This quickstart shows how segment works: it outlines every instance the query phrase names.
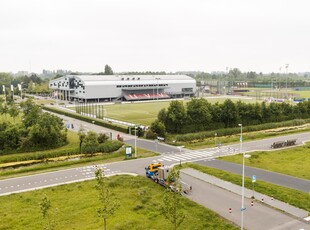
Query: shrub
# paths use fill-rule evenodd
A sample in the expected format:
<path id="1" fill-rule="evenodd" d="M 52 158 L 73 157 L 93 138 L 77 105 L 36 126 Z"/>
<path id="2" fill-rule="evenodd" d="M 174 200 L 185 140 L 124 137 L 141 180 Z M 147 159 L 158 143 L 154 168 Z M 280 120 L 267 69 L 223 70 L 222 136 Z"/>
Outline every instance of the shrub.
<path id="1" fill-rule="evenodd" d="M 118 150 L 123 144 L 122 142 L 118 141 L 106 141 L 105 143 L 99 144 L 97 148 L 96 149 L 97 152 L 110 153 Z"/>

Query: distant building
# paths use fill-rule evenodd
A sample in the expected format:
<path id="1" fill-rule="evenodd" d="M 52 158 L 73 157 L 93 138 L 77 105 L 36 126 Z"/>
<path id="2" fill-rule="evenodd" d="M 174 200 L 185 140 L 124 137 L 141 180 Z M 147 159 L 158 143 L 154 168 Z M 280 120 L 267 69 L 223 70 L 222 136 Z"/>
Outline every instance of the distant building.
<path id="1" fill-rule="evenodd" d="M 68 75 L 49 81 L 49 88 L 54 90 L 54 95 L 59 98 L 71 101 L 75 100 L 82 101 L 102 101 L 125 100 L 130 101 L 159 99 L 172 98 L 191 97 L 195 95 L 196 91 L 196 81 L 191 77 L 183 75 Z"/>

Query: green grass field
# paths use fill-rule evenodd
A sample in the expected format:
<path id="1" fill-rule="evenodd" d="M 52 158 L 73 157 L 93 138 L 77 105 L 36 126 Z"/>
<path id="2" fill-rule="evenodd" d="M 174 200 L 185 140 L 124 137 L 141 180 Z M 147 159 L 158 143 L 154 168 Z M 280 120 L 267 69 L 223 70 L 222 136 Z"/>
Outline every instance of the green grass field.
<path id="1" fill-rule="evenodd" d="M 60 186 L 51 188 L 5 196 L 0 197 L 1 206 L 0 211 L 1 220 L 0 225 L 0 229 L 12 229 L 16 230 L 33 229 L 43 229 L 42 224 L 43 220 L 39 205 L 45 195 L 51 200 L 51 212 L 55 214 L 56 229 L 79 229 L 88 230 L 103 229 L 103 222 L 97 215 L 97 209 L 99 206 L 98 193 L 95 187 L 95 180 L 83 182 Z M 107 219 L 107 229 L 120 230 L 142 230 L 173 229 L 172 224 L 166 220 L 162 214 L 160 208 L 164 191 L 164 188 L 153 182 L 143 177 L 121 176 L 116 176 L 108 178 L 112 193 L 118 199 L 120 206 L 113 217 Z M 213 212 L 181 196 L 181 208 L 186 216 L 184 222 L 180 225 L 179 229 L 186 230 L 217 229 L 239 229 Z"/>
<path id="2" fill-rule="evenodd" d="M 310 160 L 309 156 L 310 152 L 310 143 L 304 146 L 286 149 L 282 149 L 277 151 L 262 151 L 249 153 L 251 157 L 245 159 L 245 165 L 264 169 L 284 174 L 290 175 L 296 177 L 305 179 L 310 180 Z M 223 160 L 240 164 L 242 164 L 242 155 L 238 154 L 233 156 L 224 157 Z"/>
<path id="3" fill-rule="evenodd" d="M 168 108 L 171 101 L 149 101 L 151 102 L 131 103 L 127 103 L 108 105 L 104 105 L 103 109 L 105 115 L 103 116 L 110 118 L 131 123 L 144 125 L 149 127 L 151 124 L 157 117 L 158 112 L 163 108 Z M 228 98 L 218 97 L 220 98 L 206 98 L 212 104 L 217 102 L 222 103 Z M 254 103 L 257 101 L 254 99 L 245 99 L 242 101 L 249 103 Z M 231 98 L 231 100 L 235 102 L 241 100 L 238 98 Z M 185 105 L 190 100 L 182 100 Z M 69 109 L 75 109 L 73 106 Z"/>

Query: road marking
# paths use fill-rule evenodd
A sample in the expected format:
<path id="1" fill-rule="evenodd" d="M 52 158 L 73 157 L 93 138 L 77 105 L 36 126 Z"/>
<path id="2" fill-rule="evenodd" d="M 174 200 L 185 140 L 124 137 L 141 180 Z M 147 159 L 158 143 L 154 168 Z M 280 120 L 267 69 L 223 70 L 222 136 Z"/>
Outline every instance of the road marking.
<path id="1" fill-rule="evenodd" d="M 164 160 L 169 162 L 172 161 L 172 160 L 164 158 L 161 158 Z"/>
<path id="2" fill-rule="evenodd" d="M 209 156 L 213 154 L 207 154 L 203 153 L 205 154 L 199 153 L 189 153 L 186 155 L 192 158 L 195 158 Z"/>
<path id="3" fill-rule="evenodd" d="M 166 158 L 178 161 L 181 160 L 185 160 L 187 159 L 183 158 L 173 155 L 174 156 L 168 155 L 170 156 L 165 156 L 165 158 Z"/>

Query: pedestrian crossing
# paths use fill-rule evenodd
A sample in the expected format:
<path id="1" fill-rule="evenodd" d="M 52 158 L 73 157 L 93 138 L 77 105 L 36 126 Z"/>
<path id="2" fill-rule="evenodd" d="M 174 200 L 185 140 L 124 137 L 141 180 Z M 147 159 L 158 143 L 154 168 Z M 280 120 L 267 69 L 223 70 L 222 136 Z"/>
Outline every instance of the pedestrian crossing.
<path id="1" fill-rule="evenodd" d="M 156 160 L 153 160 L 153 162 L 169 162 L 178 161 L 176 162 L 183 161 L 193 161 L 201 159 L 207 159 L 211 160 L 217 157 L 233 154 L 234 154 L 236 150 L 228 148 L 224 149 L 220 149 L 212 148 L 214 149 L 202 150 L 192 151 L 188 151 L 181 153 L 165 154 L 161 155 L 161 157 Z"/>

